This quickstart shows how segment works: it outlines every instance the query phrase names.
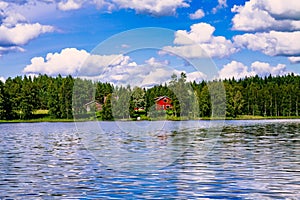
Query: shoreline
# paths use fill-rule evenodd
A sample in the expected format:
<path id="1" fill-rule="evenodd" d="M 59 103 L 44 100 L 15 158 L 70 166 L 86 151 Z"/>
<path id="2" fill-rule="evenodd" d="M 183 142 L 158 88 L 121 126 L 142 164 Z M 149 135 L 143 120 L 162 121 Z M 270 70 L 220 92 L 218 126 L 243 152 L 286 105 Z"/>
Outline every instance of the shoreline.
<path id="1" fill-rule="evenodd" d="M 260 120 L 266 120 L 287 119 L 285 120 L 294 119 L 300 119 L 300 116 L 292 116 L 284 117 L 286 116 L 272 117 L 252 116 L 241 116 L 234 118 L 230 117 L 224 118 L 226 119 L 220 118 L 212 118 L 208 117 L 193 119 L 167 119 L 162 119 L 142 120 L 139 121 L 159 121 L 163 120 L 172 121 L 180 121 L 199 120 L 205 120 L 203 121 L 212 120 Z M 81 119 L 54 119 L 44 118 L 40 118 L 41 119 L 20 120 L 22 119 L 8 120 L 0 120 L 0 124 L 7 123 L 41 123 L 45 122 L 54 123 L 64 123 L 79 122 L 98 121 L 104 121 L 106 120 L 101 120 Z M 127 119 L 125 120 L 115 120 L 118 121 L 125 121 L 123 122 L 130 121 L 138 121 L 134 119 Z"/>

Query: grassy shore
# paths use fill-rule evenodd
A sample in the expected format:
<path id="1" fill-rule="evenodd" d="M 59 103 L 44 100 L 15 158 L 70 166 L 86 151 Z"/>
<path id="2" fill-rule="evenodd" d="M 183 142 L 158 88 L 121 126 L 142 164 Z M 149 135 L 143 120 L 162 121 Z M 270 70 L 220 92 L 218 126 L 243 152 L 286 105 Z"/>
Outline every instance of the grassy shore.
<path id="1" fill-rule="evenodd" d="M 260 116 L 244 115 L 240 115 L 242 116 L 238 116 L 235 118 L 226 118 L 226 120 L 258 120 L 275 119 L 300 119 L 300 116 Z"/>
<path id="2" fill-rule="evenodd" d="M 36 119 L 24 120 L 20 119 L 10 120 L 0 120 L 0 123 L 31 123 L 50 122 L 74 122 L 74 121 L 78 122 L 93 121 L 97 121 L 94 119 L 75 119 L 77 120 L 71 119 L 61 119 L 43 118 L 39 118 L 41 119 Z M 296 117 L 297 116 L 287 117 L 280 116 L 278 117 L 271 117 L 253 116 L 239 116 L 235 118 L 227 118 L 224 120 L 258 120 L 277 119 L 300 119 L 300 116 Z M 162 118 L 152 119 L 148 121 L 158 121 L 167 120 L 172 121 L 176 121 L 199 120 L 223 120 L 223 118 L 217 118 L 203 117 L 205 118 L 193 119 L 189 119 L 171 118 L 173 119 L 167 118 Z M 123 121 L 137 121 L 134 119 L 127 119 L 125 120 L 120 120 Z"/>
<path id="3" fill-rule="evenodd" d="M 34 119 L 28 119 L 24 120 L 22 119 L 4 120 L 0 120 L 0 123 L 30 123 L 47 122 L 74 122 L 74 119 L 54 119 L 50 117 L 49 118 L 48 112 L 50 111 L 46 110 L 37 110 L 32 113 L 34 117 L 32 118 Z"/>
<path id="4" fill-rule="evenodd" d="M 58 119 L 44 118 L 40 118 L 38 119 L 34 119 L 24 120 L 20 119 L 8 120 L 0 120 L 0 123 L 30 123 L 47 122 L 74 122 L 74 119 Z"/>
<path id="5" fill-rule="evenodd" d="M 72 122 L 77 121 L 75 122 L 83 121 L 81 122 L 88 121 L 94 121 L 97 119 L 54 119 L 49 117 L 48 115 L 48 111 L 46 110 L 39 110 L 34 113 L 34 115 L 38 117 L 33 119 L 25 120 L 20 119 L 8 120 L 0 120 L 0 123 L 28 123 L 49 122 Z M 300 119 L 300 116 L 265 116 L 267 117 L 262 116 L 242 115 L 241 115 L 234 118 L 232 117 L 226 117 L 225 120 L 258 120 L 277 119 Z M 210 117 L 206 117 L 194 119 L 191 119 L 183 117 L 176 117 L 172 116 L 153 118 L 149 118 L 145 116 L 141 118 L 141 121 L 145 120 L 154 121 L 160 121 L 165 120 L 174 121 L 201 120 L 224 120 L 224 118 Z M 119 120 L 122 121 L 136 121 L 136 119 L 122 119 L 124 120 Z"/>

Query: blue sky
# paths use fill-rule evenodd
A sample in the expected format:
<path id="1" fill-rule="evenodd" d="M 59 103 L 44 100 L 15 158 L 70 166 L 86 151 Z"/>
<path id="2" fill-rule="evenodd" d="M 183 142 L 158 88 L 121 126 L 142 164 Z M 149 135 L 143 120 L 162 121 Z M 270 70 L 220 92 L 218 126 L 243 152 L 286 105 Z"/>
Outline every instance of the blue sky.
<path id="1" fill-rule="evenodd" d="M 0 77 L 3 81 L 10 76 L 45 73 L 50 75 L 64 74 L 75 74 L 86 67 L 86 58 L 97 52 L 98 56 L 93 62 L 99 73 L 92 76 L 114 82 L 121 79 L 125 82 L 129 79 L 128 72 L 132 72 L 132 76 L 140 76 L 140 80 L 164 81 L 171 71 L 175 73 L 185 72 L 190 73 L 191 79 L 199 80 L 207 77 L 204 72 L 194 73 L 190 66 L 185 62 L 202 57 L 195 45 L 203 49 L 216 66 L 214 77 L 225 78 L 250 76 L 257 75 L 262 76 L 270 74 L 275 75 L 282 75 L 292 72 L 300 74 L 300 6 L 297 0 L 290 0 L 288 4 L 282 0 L 273 1 L 269 0 L 251 0 L 247 1 L 239 0 L 232 1 L 220 0 L 144 0 L 137 1 L 127 0 L 24 0 L 17 1 L 0 0 Z M 165 35 L 163 30 L 160 36 L 156 37 L 169 41 L 155 50 L 141 50 L 133 52 L 128 52 L 134 44 L 141 40 L 156 43 L 161 43 L 155 38 L 151 38 L 150 34 L 143 35 L 143 31 L 130 33 L 136 33 L 139 39 L 127 35 L 127 44 L 122 44 L 122 32 L 144 27 L 154 27 L 170 29 L 174 33 Z M 109 68 L 110 72 L 105 73 L 99 69 L 99 64 L 105 68 Z M 104 50 L 101 44 L 108 39 L 110 42 Z M 149 76 L 161 75 L 161 79 L 153 80 Z M 121 33 L 114 42 L 108 38 Z M 187 42 L 182 38 L 190 38 L 194 43 Z M 93 67 L 90 61 L 89 67 Z"/>

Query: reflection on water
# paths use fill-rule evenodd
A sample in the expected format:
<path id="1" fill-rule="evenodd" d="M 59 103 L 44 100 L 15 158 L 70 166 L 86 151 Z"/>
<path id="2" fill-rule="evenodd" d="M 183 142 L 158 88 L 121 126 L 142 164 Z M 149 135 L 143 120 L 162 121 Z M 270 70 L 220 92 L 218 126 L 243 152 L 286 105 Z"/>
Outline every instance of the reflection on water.
<path id="1" fill-rule="evenodd" d="M 43 123 L 21 124 L 0 124 L 0 199 L 12 198 L 17 199 L 55 198 L 60 199 L 79 199 L 83 198 L 94 199 L 122 198 L 137 199 L 143 198 L 150 199 L 168 199 L 172 198 L 187 199 L 205 198 L 246 199 L 280 199 L 287 198 L 296 199 L 300 198 L 300 120 L 269 120 L 267 121 L 226 121 L 225 126 L 214 146 L 205 157 L 201 153 L 204 141 L 201 134 L 188 141 L 189 145 L 176 161 L 168 166 L 150 173 L 139 174 L 131 172 L 120 172 L 108 167 L 97 161 L 90 151 L 86 150 L 79 135 L 74 134 L 76 130 L 74 123 Z M 150 143 L 156 148 L 164 145 L 171 148 L 174 134 L 183 135 L 180 130 L 205 133 L 205 128 L 194 130 L 193 122 L 186 122 L 184 129 L 176 130 L 170 130 L 172 134 L 163 139 L 168 144 L 160 143 Z M 146 144 L 141 136 L 137 142 L 134 138 L 128 138 L 119 142 L 123 147 L 142 154 Z M 205 127 L 208 121 L 197 122 Z M 106 122 L 109 128 L 111 122 Z"/>
<path id="2" fill-rule="evenodd" d="M 191 146 L 194 146 L 198 149 L 192 149 L 197 153 L 198 159 L 202 159 L 216 143 L 216 139 L 222 131 L 222 127 L 219 121 L 207 121 L 203 122 L 197 121 L 184 121 L 180 122 L 162 121 L 156 121 L 154 122 L 98 122 L 76 123 L 78 130 L 78 134 L 81 139 L 82 144 L 87 148 L 94 158 L 110 168 L 117 171 L 139 173 L 157 172 L 156 171 L 172 164 Z"/>

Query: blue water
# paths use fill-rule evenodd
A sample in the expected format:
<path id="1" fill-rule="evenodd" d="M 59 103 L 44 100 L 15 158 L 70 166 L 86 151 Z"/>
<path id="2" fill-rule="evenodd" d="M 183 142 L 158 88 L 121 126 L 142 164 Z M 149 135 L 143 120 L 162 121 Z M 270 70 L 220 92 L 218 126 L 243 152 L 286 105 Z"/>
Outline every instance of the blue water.
<path id="1" fill-rule="evenodd" d="M 220 129 L 216 129 L 207 121 L 166 122 L 162 131 L 157 134 L 151 127 L 159 127 L 157 122 L 124 122 L 120 123 L 106 122 L 96 125 L 104 130 L 101 135 L 103 140 L 99 139 L 101 148 L 94 150 L 86 142 L 85 134 L 80 133 L 80 127 L 91 127 L 91 132 L 95 130 L 95 122 L 73 123 L 36 123 L 0 124 L 0 199 L 128 199 L 199 199 L 203 198 L 214 199 L 300 199 L 300 120 L 264 120 L 262 121 L 226 121 Z M 111 146 L 134 153 L 128 155 L 128 159 L 133 155 L 145 155 L 143 162 L 146 166 L 151 165 L 151 156 L 157 156 L 147 152 L 156 149 L 160 154 L 163 150 L 166 158 L 161 158 L 164 165 L 156 169 L 157 162 L 152 163 L 153 170 L 143 171 L 128 170 L 129 165 L 135 167 L 132 160 L 125 161 L 120 158 L 122 165 L 118 165 L 119 151 L 107 151 L 107 158 L 112 157 L 112 162 L 108 159 L 102 160 L 102 156 L 96 153 L 101 149 L 112 149 Z M 124 131 L 133 126 L 133 130 L 146 130 L 155 133 L 142 137 L 138 136 L 139 140 L 134 140 L 137 136 Z M 106 134 L 115 133 L 107 140 L 102 136 Z M 122 134 L 118 134 L 116 126 L 121 128 Z M 151 142 L 142 141 L 151 139 Z"/>

